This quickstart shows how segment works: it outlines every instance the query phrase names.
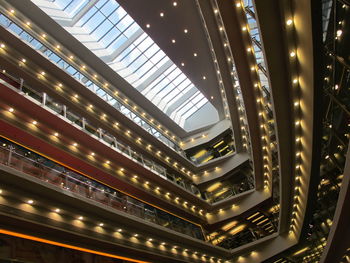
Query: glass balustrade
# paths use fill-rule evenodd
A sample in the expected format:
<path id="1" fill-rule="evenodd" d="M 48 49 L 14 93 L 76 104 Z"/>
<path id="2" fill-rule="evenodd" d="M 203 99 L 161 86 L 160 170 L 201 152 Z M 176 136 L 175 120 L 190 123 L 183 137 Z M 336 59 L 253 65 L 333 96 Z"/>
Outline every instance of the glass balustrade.
<path id="1" fill-rule="evenodd" d="M 117 141 L 115 137 L 102 129 L 94 126 L 85 118 L 73 112 L 67 107 L 58 102 L 57 102 L 46 94 L 35 91 L 27 86 L 22 86 L 20 91 L 18 88 L 20 84 L 7 74 L 0 73 L 0 83 L 9 84 L 13 87 L 22 95 L 28 97 L 42 107 L 61 117 L 61 118 L 80 130 L 82 130 L 102 143 L 129 158 L 161 177 L 176 184 L 200 198 L 203 198 L 196 186 L 184 178 L 167 172 L 165 168 L 157 164 L 143 155 L 135 151 L 129 146 Z"/>
<path id="2" fill-rule="evenodd" d="M 42 181 L 55 186 L 72 194 L 86 198 L 110 208 L 112 210 L 117 210 L 125 213 L 162 226 L 198 239 L 205 240 L 200 227 L 140 201 L 86 177 L 63 166 L 1 137 L 0 138 L 0 165 L 6 165 L 24 173 L 29 176 L 34 177 Z"/>

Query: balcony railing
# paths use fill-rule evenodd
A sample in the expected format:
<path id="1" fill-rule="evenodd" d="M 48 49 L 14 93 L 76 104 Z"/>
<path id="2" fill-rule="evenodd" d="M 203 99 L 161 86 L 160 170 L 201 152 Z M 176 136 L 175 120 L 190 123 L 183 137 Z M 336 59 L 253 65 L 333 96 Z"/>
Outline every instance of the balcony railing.
<path id="1" fill-rule="evenodd" d="M 13 168 L 31 177 L 35 177 L 43 182 L 53 185 L 70 193 L 69 195 L 73 194 L 87 198 L 112 209 L 120 211 L 125 213 L 173 230 L 190 236 L 198 239 L 205 240 L 200 227 L 140 201 L 124 194 L 116 190 L 101 184 L 93 180 L 79 174 L 69 169 L 40 155 L 34 153 L 25 148 L 0 137 L 0 165 L 5 165 Z"/>
<path id="2" fill-rule="evenodd" d="M 56 101 L 47 95 L 46 93 L 38 92 L 27 86 L 23 86 L 23 81 L 22 86 L 8 74 L 0 73 L 0 83 L 11 86 L 19 94 L 28 98 L 38 105 L 51 112 L 75 127 L 83 131 L 102 143 L 136 162 L 161 177 L 174 183 L 184 189 L 194 194 L 200 198 L 203 198 L 198 188 L 188 180 L 180 176 L 168 173 L 166 169 L 132 149 L 131 147 L 120 142 L 112 135 L 100 128 L 96 127 L 87 119 L 73 112 L 66 106 Z"/>

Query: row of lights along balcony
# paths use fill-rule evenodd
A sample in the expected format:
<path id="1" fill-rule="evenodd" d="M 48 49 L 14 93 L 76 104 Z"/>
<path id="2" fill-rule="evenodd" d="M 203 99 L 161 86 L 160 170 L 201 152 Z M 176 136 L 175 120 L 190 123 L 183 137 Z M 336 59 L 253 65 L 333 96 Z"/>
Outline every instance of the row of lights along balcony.
<path id="1" fill-rule="evenodd" d="M 231 70 L 230 74 L 231 74 L 232 83 L 233 83 L 234 94 L 236 94 L 235 98 L 238 108 L 239 119 L 241 128 L 241 138 L 243 143 L 243 147 L 247 152 L 251 154 L 250 135 L 249 136 L 248 124 L 245 107 L 244 100 L 243 100 L 241 88 L 239 82 L 235 64 L 226 32 L 216 1 L 211 1 L 213 8 L 214 15 L 216 20 L 224 48 L 227 57 L 226 62 Z M 221 74 L 219 70 L 217 71 L 218 75 L 219 83 L 223 83 Z M 216 58 L 214 61 L 217 68 L 219 66 Z"/>
<path id="2" fill-rule="evenodd" d="M 156 164 L 152 161 L 132 150 L 129 146 L 122 144 L 116 140 L 114 136 L 90 124 L 86 118 L 77 117 L 78 115 L 71 111 L 66 106 L 56 102 L 44 93 L 39 93 L 32 89 L 25 86 L 22 86 L 21 90 L 16 89 L 20 95 L 23 95 L 29 98 L 40 106 L 53 113 L 58 114 L 61 118 L 77 128 L 85 131 L 92 137 L 131 159 L 165 179 L 170 181 L 182 187 L 186 190 L 191 192 L 197 196 L 203 198 L 196 186 L 187 181 L 183 178 L 167 173 L 166 169 Z M 183 203 L 185 208 L 192 212 L 196 211 L 195 206 L 188 205 L 186 201 L 181 201 L 180 198 L 175 196 L 174 202 L 177 204 Z M 86 154 L 91 161 L 97 161 L 98 156 L 93 152 Z M 152 190 L 152 186 L 147 180 L 142 185 L 145 189 L 150 191 Z M 101 163 L 107 164 L 103 167 L 111 169 L 112 164 L 109 160 L 105 161 L 101 160 Z M 140 183 L 138 176 L 134 175 L 131 179 L 133 183 Z M 154 188 L 157 194 L 161 194 L 161 188 L 155 185 Z M 57 142 L 58 138 L 60 134 L 57 132 L 51 132 Z M 172 197 L 169 192 L 164 192 L 165 197 L 170 200 Z M 78 143 L 72 141 L 71 145 L 75 148 L 74 149 L 78 147 Z M 38 121 L 34 120 L 30 123 L 34 125 L 39 125 Z M 120 168 L 117 172 L 120 176 L 120 170 L 124 175 L 124 168 Z M 7 72 L 0 74 L 4 80 L 4 75 L 9 76 Z M 14 108 L 9 108 L 8 111 L 14 114 Z M 203 216 L 203 210 L 199 210 L 198 213 Z M 8 85 L 8 82 L 5 82 L 0 79 L 3 84 Z"/>
<path id="3" fill-rule="evenodd" d="M 46 183 L 51 184 L 64 190 L 95 201 L 114 209 L 136 216 L 147 221 L 161 225 L 171 229 L 191 236 L 198 239 L 205 239 L 200 227 L 149 205 L 126 195 L 122 192 L 116 190 L 99 183 L 46 158 L 4 138 L 0 137 L 0 164 L 7 165 Z M 232 249 L 232 246 L 228 247 L 229 242 L 233 237 L 237 238 L 238 232 L 230 229 L 236 233 L 232 237 L 222 236 L 211 236 L 209 241 L 215 245 L 223 247 L 227 249 Z M 265 232 L 273 232 L 275 228 L 271 229 L 274 223 L 269 221 L 264 220 L 256 225 L 254 229 L 249 229 L 249 232 L 253 232 L 260 233 L 259 238 L 263 238 L 260 227 L 262 223 L 269 225 Z M 56 208 L 55 213 L 62 213 L 62 209 Z M 81 216 L 77 219 L 82 220 L 86 220 L 87 216 Z M 35 202 L 30 198 L 27 203 L 32 205 Z M 243 240 L 238 246 L 248 242 L 248 240 Z M 102 227 L 106 225 L 103 223 L 98 224 Z M 9 112 L 14 113 L 14 109 Z"/>
<path id="4" fill-rule="evenodd" d="M 305 234 L 298 246 L 299 249 L 296 253 L 294 248 L 287 251 L 282 254 L 279 261 L 283 261 L 286 257 L 305 262 L 315 262 L 320 260 L 327 244 L 327 237 L 330 232 L 336 207 L 337 199 L 341 186 L 344 174 L 344 170 L 350 137 L 350 125 L 347 121 L 349 114 L 347 101 L 349 97 L 348 89 L 349 83 L 350 68 L 340 60 L 336 60 L 336 56 L 343 57 L 339 53 L 335 56 L 336 53 L 342 50 L 338 47 L 342 44 L 342 33 L 344 29 L 344 20 L 346 16 L 346 10 L 350 10 L 350 7 L 345 5 L 339 1 L 328 1 L 322 6 L 323 14 L 322 18 L 323 28 L 323 41 L 326 48 L 324 52 L 329 52 L 325 58 L 325 63 L 326 67 L 323 88 L 323 108 L 329 109 L 323 113 L 322 125 L 322 131 L 320 171 L 320 175 L 317 190 L 317 204 L 312 210 L 312 216 L 309 222 L 305 222 L 306 229 Z M 335 16 L 331 16 L 331 11 L 334 7 L 337 11 Z M 286 25 L 290 26 L 293 24 L 293 20 L 288 20 Z M 292 218 L 296 217 L 298 211 L 293 211 Z M 337 74 L 337 72 L 346 72 L 347 75 Z"/>
<path id="5" fill-rule="evenodd" d="M 241 133 L 243 145 L 243 148 L 248 151 L 249 155 L 251 152 L 249 134 L 248 130 L 248 126 L 243 99 L 241 95 L 241 90 L 239 84 L 237 73 L 235 69 L 234 63 L 232 55 L 229 50 L 225 49 L 227 56 L 227 62 L 229 63 L 229 67 L 232 68 L 231 75 L 233 85 L 236 95 L 235 99 L 238 107 L 239 119 L 241 129 Z M 226 118 L 230 120 L 230 114 L 222 77 L 219 65 L 213 46 L 207 26 L 205 21 L 204 16 L 201 10 L 198 0 L 196 2 L 201 18 L 204 27 L 206 35 L 211 51 L 211 55 L 213 59 L 215 68 L 217 73 L 217 77 L 219 85 L 221 92 L 221 96 L 223 103 L 225 111 Z M 228 47 L 228 41 L 224 42 L 224 48 Z M 224 32 L 224 28 L 219 26 L 219 31 Z M 216 14 L 218 13 L 218 9 L 214 9 L 214 13 Z M 205 170 L 202 175 L 204 176 L 208 173 Z"/>
<path id="6" fill-rule="evenodd" d="M 12 142 L 4 138 L 0 137 L 1 144 L 0 149 L 0 163 L 4 165 L 8 165 L 23 172 L 28 175 L 35 177 L 46 183 L 52 184 L 60 188 L 78 195 L 89 198 L 97 202 L 117 210 L 136 216 L 153 223 L 165 226 L 174 230 L 188 235 L 198 239 L 204 240 L 203 234 L 199 226 L 185 220 L 177 217 L 167 212 L 129 196 L 122 192 L 104 185 L 57 163 Z"/>
<path id="7" fill-rule="evenodd" d="M 207 99 L 146 33 L 116 1 L 110 0 L 98 0 L 89 6 L 85 0 L 74 0 L 68 3 L 62 0 L 50 1 L 35 0 L 33 2 L 67 31 L 97 56 L 101 58 L 108 66 L 123 78 L 146 98 L 167 115 L 177 124 L 186 130 L 185 121 L 196 113 L 205 119 L 206 125 L 212 124 L 219 121 L 217 110 Z M 167 19 L 163 11 L 158 18 L 162 21 Z M 61 19 L 71 21 L 68 23 L 60 23 Z M 175 44 L 176 40 L 172 38 L 171 42 Z M 208 117 L 207 111 L 211 113 L 208 115 L 216 117 Z M 79 16 L 81 10 L 85 11 Z M 206 77 L 202 76 L 204 82 Z M 70 10 L 74 7 L 74 11 Z"/>
<path id="8" fill-rule="evenodd" d="M 303 138 L 304 131 L 303 108 L 302 106 L 303 102 L 301 99 L 302 93 L 301 84 L 299 81 L 299 70 L 298 51 L 296 38 L 297 30 L 297 25 L 295 25 L 294 16 L 293 12 L 289 9 L 286 8 L 285 13 L 285 22 L 287 38 L 289 39 L 288 46 L 289 54 L 288 54 L 290 66 L 290 70 L 292 78 L 290 82 L 293 93 L 294 100 L 294 112 L 295 134 L 295 164 L 294 175 L 295 179 L 293 206 L 291 218 L 291 222 L 289 232 L 290 236 L 295 235 L 300 231 L 301 225 L 303 206 L 303 202 L 301 202 L 300 197 L 304 194 L 303 189 L 304 183 L 307 175 L 303 165 L 304 155 L 304 136 Z"/>
<path id="9" fill-rule="evenodd" d="M 273 166 L 271 154 L 273 151 L 277 151 L 276 147 L 276 142 L 270 144 L 270 140 L 275 140 L 274 136 L 269 135 L 270 122 L 274 123 L 273 120 L 268 120 L 273 118 L 272 110 L 270 110 L 271 104 L 268 100 L 265 104 L 264 101 L 270 99 L 269 94 L 262 94 L 267 91 L 261 84 L 258 73 L 256 75 L 257 67 L 255 64 L 251 69 L 253 73 L 255 72 L 254 78 L 256 79 L 254 86 L 257 92 L 257 103 L 259 111 L 259 120 L 261 123 L 260 127 L 263 135 L 261 139 L 262 139 L 264 158 L 263 157 L 264 165 L 264 187 L 267 189 L 272 180 L 271 172 L 278 173 L 278 166 Z M 227 63 L 232 67 L 235 76 L 237 77 L 231 49 L 225 29 L 223 21 L 219 11 L 218 5 L 216 1 L 212 0 L 213 10 L 218 26 L 224 48 L 228 55 Z M 247 147 L 248 128 L 243 126 L 242 129 L 242 138 L 245 146 Z M 248 55 L 252 55 L 255 60 L 264 58 L 259 55 L 256 59 L 256 54 L 251 46 L 248 44 L 247 51 Z M 244 109 L 241 105 L 239 108 L 240 120 L 246 120 Z M 243 12 L 242 4 L 240 1 L 234 4 L 239 11 L 240 8 Z M 237 95 L 236 99 L 242 99 L 241 94 L 241 90 L 237 88 L 236 91 Z M 248 26 L 244 25 L 242 27 L 243 32 L 249 31 Z M 264 75 L 264 81 L 268 78 Z M 259 34 L 258 28 L 255 33 Z M 264 84 L 269 83 L 266 80 Z M 278 164 L 278 161 L 273 163 Z M 242 100 L 242 105 L 244 105 Z"/>
<path id="10" fill-rule="evenodd" d="M 3 27 L 7 28 L 13 33 L 20 36 L 21 40 L 29 44 L 34 48 L 67 73 L 76 79 L 90 90 L 115 108 L 124 115 L 130 119 L 159 140 L 182 156 L 186 156 L 179 146 L 181 143 L 175 135 L 171 135 L 167 130 L 163 130 L 160 124 L 157 124 L 155 120 L 150 116 L 146 116 L 145 112 L 135 105 L 120 92 L 116 91 L 114 87 L 111 88 L 109 84 L 96 74 L 89 74 L 94 71 L 89 69 L 82 63 L 80 63 L 78 59 L 71 55 L 67 56 L 70 53 L 65 48 L 57 44 L 53 44 L 50 42 L 57 42 L 54 40 L 50 41 L 50 39 L 44 32 L 40 35 L 37 33 L 41 31 L 32 24 L 28 22 L 21 21 L 19 17 L 15 16 L 15 12 L 11 10 L 7 11 L 0 7 L 2 13 L 0 18 L 0 22 Z M 68 57 L 65 59 L 62 57 Z M 18 25 L 23 24 L 23 26 Z"/>
<path id="11" fill-rule="evenodd" d="M 98 128 L 96 128 L 89 123 L 88 119 L 79 117 L 75 113 L 70 111 L 67 107 L 55 101 L 46 94 L 40 93 L 24 85 L 19 92 L 19 94 L 28 96 L 35 101 L 39 105 L 47 110 L 59 115 L 76 127 L 84 130 L 93 137 L 106 145 L 128 157 L 154 172 L 165 179 L 172 181 L 184 188 L 186 190 L 191 192 L 197 196 L 209 202 L 216 202 L 223 199 L 216 199 L 207 194 L 202 194 L 196 186 L 183 178 L 167 173 L 165 168 L 158 165 L 132 150 L 127 146 L 122 144 L 116 140 L 114 136 Z M 195 212 L 195 206 L 187 205 L 187 201 L 184 207 L 189 209 L 191 212 Z M 239 188 L 240 192 L 232 191 L 233 195 L 249 190 L 245 188 Z M 150 190 L 150 186 L 149 182 L 146 182 L 142 185 L 148 190 Z M 94 160 L 97 158 L 94 152 L 87 155 Z M 176 196 L 175 200 L 177 204 L 181 203 L 180 199 Z M 172 196 L 166 191 L 165 196 L 168 199 Z M 160 187 L 153 186 L 160 193 Z M 19 62 L 20 64 L 25 63 L 22 58 Z M 73 143 L 74 148 L 78 146 L 78 143 Z M 198 214 L 203 215 L 203 211 L 199 210 Z M 135 183 L 136 179 L 134 175 L 132 182 Z M 33 124 L 38 125 L 37 121 L 32 121 Z M 58 137 L 58 133 L 54 132 L 55 137 Z M 14 108 L 10 108 L 10 111 L 13 112 Z M 106 161 L 107 164 L 110 165 L 110 161 Z M 230 187 L 234 188 L 235 184 Z M 9 76 L 7 72 L 5 76 Z M 42 77 L 41 73 L 40 77 Z"/>
<path id="12" fill-rule="evenodd" d="M 193 259 L 211 263 L 220 263 L 224 262 L 224 259 L 192 249 L 185 247 L 181 244 L 177 245 L 173 242 L 171 244 L 159 239 L 158 237 L 146 236 L 142 233 L 137 233 L 128 229 L 122 228 L 118 225 L 114 223 L 105 223 L 101 220 L 90 219 L 88 214 L 83 216 L 76 213 L 78 211 L 70 211 L 66 209 L 57 208 L 57 205 L 52 205 L 42 204 L 39 200 L 21 197 L 22 200 L 18 200 L 18 206 L 24 211 L 34 214 L 41 212 L 42 213 L 46 213 L 48 218 L 59 221 L 71 224 L 75 227 L 79 228 L 83 228 L 87 230 L 92 230 L 97 233 L 111 236 L 117 244 L 121 241 L 134 243 L 139 245 L 143 245 L 147 248 L 156 249 L 152 252 L 157 252 L 161 253 L 168 252 L 181 257 L 187 260 Z M 5 189 L 0 189 L 0 198 L 5 200 L 11 197 L 12 191 Z"/>

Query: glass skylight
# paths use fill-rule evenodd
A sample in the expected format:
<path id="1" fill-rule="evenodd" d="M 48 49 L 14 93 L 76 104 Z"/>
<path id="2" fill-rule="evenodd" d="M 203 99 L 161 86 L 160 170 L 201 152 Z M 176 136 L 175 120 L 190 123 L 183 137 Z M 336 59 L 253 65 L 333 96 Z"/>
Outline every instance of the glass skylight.
<path id="1" fill-rule="evenodd" d="M 216 110 L 206 98 L 158 46 L 127 13 L 115 0 L 31 0 L 39 7 L 102 60 L 180 126 L 184 128 L 186 120 L 203 109 L 204 118 L 207 125 L 217 122 L 219 118 Z M 207 114 L 209 109 L 211 114 Z"/>

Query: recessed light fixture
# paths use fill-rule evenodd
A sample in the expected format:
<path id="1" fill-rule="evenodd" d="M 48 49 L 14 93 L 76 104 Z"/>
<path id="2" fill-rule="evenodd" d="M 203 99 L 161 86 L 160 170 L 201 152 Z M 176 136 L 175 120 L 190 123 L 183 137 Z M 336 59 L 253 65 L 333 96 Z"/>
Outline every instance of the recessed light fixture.
<path id="1" fill-rule="evenodd" d="M 24 59 L 20 60 L 24 63 L 26 62 L 26 59 L 22 58 Z"/>
<path id="2" fill-rule="evenodd" d="M 84 219 L 83 216 L 79 216 L 78 218 L 79 220 L 83 220 Z"/>
<path id="3" fill-rule="evenodd" d="M 146 28 L 150 28 L 150 24 L 146 24 Z"/>
<path id="4" fill-rule="evenodd" d="M 14 113 L 14 109 L 13 108 L 9 108 L 9 110 L 8 111 L 12 113 L 13 111 Z"/>
<path id="5" fill-rule="evenodd" d="M 184 29 L 184 33 L 187 34 L 188 33 L 188 29 Z"/>
<path id="6" fill-rule="evenodd" d="M 213 96 L 210 97 L 213 101 L 214 97 Z"/>
<path id="7" fill-rule="evenodd" d="M 46 38 L 46 34 L 42 34 L 42 37 L 45 38 Z"/>
<path id="8" fill-rule="evenodd" d="M 193 57 L 197 57 L 197 53 L 192 54 L 195 56 Z"/>
<path id="9" fill-rule="evenodd" d="M 122 229 L 118 229 L 117 232 L 122 232 Z"/>
<path id="10" fill-rule="evenodd" d="M 162 11 L 160 14 L 160 17 L 164 17 L 164 13 Z"/>
<path id="11" fill-rule="evenodd" d="M 77 143 L 73 143 L 73 146 L 76 147 L 77 145 Z"/>
<path id="12" fill-rule="evenodd" d="M 105 225 L 102 223 L 100 223 L 99 226 L 102 227 Z"/>
<path id="13" fill-rule="evenodd" d="M 58 137 L 59 135 L 56 131 L 54 134 L 55 137 Z"/>
<path id="14" fill-rule="evenodd" d="M 134 237 L 138 237 L 138 234 L 134 234 Z"/>
<path id="15" fill-rule="evenodd" d="M 33 120 L 35 121 L 32 121 L 32 124 L 35 125 L 37 124 L 37 121 Z"/>
<path id="16" fill-rule="evenodd" d="M 26 21 L 26 25 L 29 26 L 32 24 L 28 21 L 27 23 Z"/>
<path id="17" fill-rule="evenodd" d="M 202 79 L 205 80 L 206 80 L 206 76 L 203 76 Z"/>
<path id="18" fill-rule="evenodd" d="M 171 40 L 172 43 L 176 43 L 176 40 L 174 39 Z"/>
<path id="19" fill-rule="evenodd" d="M 173 6 L 177 6 L 177 2 L 175 0 L 173 3 Z"/>
<path id="20" fill-rule="evenodd" d="M 183 68 L 185 65 L 185 63 L 182 62 L 181 65 Z"/>
<path id="21" fill-rule="evenodd" d="M 15 12 L 12 8 L 10 11 L 12 14 L 15 13 Z"/>
<path id="22" fill-rule="evenodd" d="M 29 204 L 33 204 L 35 202 L 32 200 L 28 200 L 27 203 Z"/>

